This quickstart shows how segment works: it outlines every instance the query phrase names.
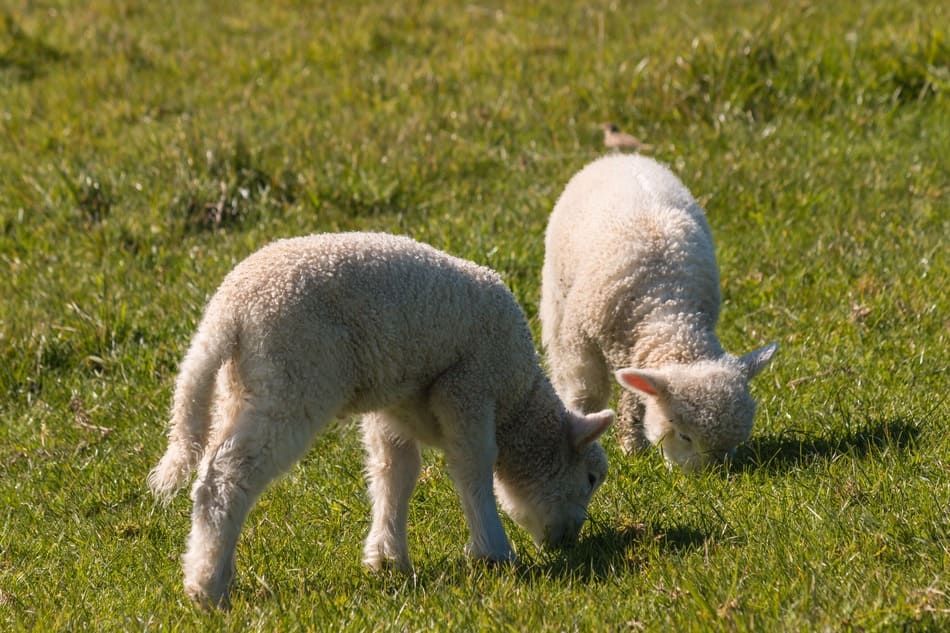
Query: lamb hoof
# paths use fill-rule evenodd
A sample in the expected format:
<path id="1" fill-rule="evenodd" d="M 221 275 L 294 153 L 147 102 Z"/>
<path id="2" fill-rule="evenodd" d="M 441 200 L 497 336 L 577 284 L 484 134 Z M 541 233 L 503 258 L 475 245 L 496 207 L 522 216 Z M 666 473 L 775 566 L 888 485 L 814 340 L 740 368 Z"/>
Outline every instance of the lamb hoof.
<path id="1" fill-rule="evenodd" d="M 406 573 L 411 572 L 411 564 L 408 556 L 401 555 L 388 554 L 380 548 L 368 548 L 364 552 L 364 556 L 362 562 L 364 566 L 373 572 L 379 572 L 390 570 Z"/>
<path id="2" fill-rule="evenodd" d="M 482 551 L 469 542 L 464 549 L 466 556 L 475 561 L 490 565 L 501 565 L 512 564 L 517 561 L 517 557 L 510 547 L 496 551 Z"/>
<path id="3" fill-rule="evenodd" d="M 635 434 L 626 435 L 619 437 L 619 445 L 624 455 L 629 456 L 645 451 L 651 447 L 651 445 L 645 437 L 640 434 L 633 433 Z"/>
<path id="4" fill-rule="evenodd" d="M 185 593 L 194 604 L 204 611 L 211 611 L 217 608 L 225 611 L 230 610 L 231 605 L 227 591 L 214 594 L 195 584 L 185 584 Z"/>
<path id="5" fill-rule="evenodd" d="M 393 571 L 401 573 L 410 573 L 412 569 L 411 565 L 407 559 L 406 561 L 386 558 L 381 558 L 376 560 L 364 559 L 363 564 L 368 570 L 374 573 L 381 573 L 387 571 Z"/>

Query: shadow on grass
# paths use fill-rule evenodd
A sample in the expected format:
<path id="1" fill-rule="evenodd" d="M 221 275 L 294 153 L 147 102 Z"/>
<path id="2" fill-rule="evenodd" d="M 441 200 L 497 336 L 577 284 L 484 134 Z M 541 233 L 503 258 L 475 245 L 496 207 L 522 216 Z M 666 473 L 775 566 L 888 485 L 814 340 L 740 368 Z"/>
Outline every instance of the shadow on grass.
<path id="1" fill-rule="evenodd" d="M 535 562 L 519 569 L 519 576 L 525 580 L 568 576 L 585 581 L 605 578 L 642 567 L 653 555 L 653 550 L 658 548 L 662 554 L 680 554 L 701 548 L 708 542 L 709 535 L 692 527 L 684 526 L 665 527 L 638 523 L 617 526 L 610 524 L 597 524 L 594 532 L 572 547 L 543 553 Z"/>
<path id="2" fill-rule="evenodd" d="M 729 470 L 736 472 L 763 470 L 773 473 L 782 473 L 845 455 L 858 458 L 864 458 L 871 454 L 891 450 L 913 450 L 920 432 L 920 423 L 897 418 L 883 421 L 869 420 L 863 424 L 828 436 L 811 434 L 793 429 L 786 430 L 775 436 L 756 437 L 739 448 Z"/>
<path id="3" fill-rule="evenodd" d="M 372 574 L 374 584 L 382 591 L 394 594 L 441 586 L 456 586 L 479 582 L 482 577 L 513 576 L 520 582 L 531 583 L 566 578 L 584 582 L 612 577 L 638 570 L 656 558 L 658 549 L 661 555 L 685 553 L 702 548 L 710 539 L 709 535 L 697 529 L 682 526 L 670 527 L 642 524 L 612 525 L 596 524 L 593 533 L 583 538 L 573 547 L 557 550 L 542 550 L 532 554 L 522 552 L 518 562 L 513 564 L 501 564 L 470 560 L 453 553 L 444 557 L 424 560 L 416 559 L 412 574 L 407 575 L 392 569 Z"/>

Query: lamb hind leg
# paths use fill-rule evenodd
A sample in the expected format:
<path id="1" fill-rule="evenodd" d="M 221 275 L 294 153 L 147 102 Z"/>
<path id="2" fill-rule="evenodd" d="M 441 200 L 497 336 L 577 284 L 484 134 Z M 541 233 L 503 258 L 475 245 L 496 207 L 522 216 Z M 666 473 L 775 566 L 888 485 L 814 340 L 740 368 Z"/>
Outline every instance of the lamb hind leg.
<path id="1" fill-rule="evenodd" d="M 295 463 L 306 451 L 315 435 L 332 416 L 329 411 L 319 424 L 302 423 L 255 409 L 251 404 L 242 410 L 218 446 L 204 458 L 192 492 L 193 505 L 192 522 L 187 549 L 182 559 L 186 594 L 203 607 L 229 607 L 228 590 L 234 571 L 234 552 L 241 529 L 249 511 L 258 497 L 271 481 Z"/>
<path id="2" fill-rule="evenodd" d="M 367 453 L 366 467 L 372 504 L 372 525 L 364 546 L 363 563 L 371 569 L 379 569 L 389 562 L 404 571 L 410 568 L 407 534 L 407 522 L 409 501 L 416 484 L 421 465 L 420 449 L 416 441 L 399 439 L 392 431 L 388 419 L 388 414 L 378 412 L 363 416 L 362 425 L 363 442 Z"/>

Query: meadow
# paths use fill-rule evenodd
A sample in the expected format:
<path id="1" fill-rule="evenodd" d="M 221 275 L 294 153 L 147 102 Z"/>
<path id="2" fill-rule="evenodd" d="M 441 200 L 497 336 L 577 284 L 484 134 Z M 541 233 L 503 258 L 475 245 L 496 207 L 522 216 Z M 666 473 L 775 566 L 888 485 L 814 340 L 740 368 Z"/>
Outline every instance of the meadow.
<path id="1" fill-rule="evenodd" d="M 260 2 L 105 0 L 5 0 L 0 18 L 0 630 L 503 630 L 508 631 L 909 630 L 950 628 L 950 248 L 950 10 L 937 0 L 869 0 L 847 3 L 674 0 L 516 3 Z M 523 306 L 538 340 L 537 310 L 546 218 L 569 176 L 603 153 L 599 125 L 610 120 L 652 145 L 651 155 L 671 166 L 707 209 L 717 245 L 724 301 L 718 333 L 735 354 L 778 340 L 780 353 L 753 387 L 760 406 L 753 435 L 729 465 L 691 476 L 667 469 L 657 453 L 624 458 L 612 433 L 604 439 L 612 464 L 577 546 L 564 552 L 538 551 L 521 529 L 504 519 L 521 560 L 498 568 L 468 562 L 461 552 L 467 528 L 440 456 L 429 451 L 409 515 L 412 575 L 366 573 L 359 562 L 369 518 L 358 435 L 352 424 L 335 425 L 289 475 L 265 493 L 243 531 L 231 612 L 202 613 L 183 596 L 179 558 L 189 526 L 187 493 L 163 509 L 149 496 L 144 479 L 165 448 L 164 431 L 176 368 L 207 298 L 233 264 L 274 238 L 316 232 L 366 229 L 402 233 L 499 270 Z"/>

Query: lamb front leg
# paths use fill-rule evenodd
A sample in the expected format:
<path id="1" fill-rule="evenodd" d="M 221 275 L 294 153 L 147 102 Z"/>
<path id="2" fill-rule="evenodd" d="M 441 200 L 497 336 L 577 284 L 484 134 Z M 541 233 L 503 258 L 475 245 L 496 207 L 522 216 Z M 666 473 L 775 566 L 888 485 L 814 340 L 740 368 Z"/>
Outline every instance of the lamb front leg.
<path id="1" fill-rule="evenodd" d="M 463 510 L 470 532 L 470 539 L 465 548 L 466 554 L 473 558 L 494 561 L 512 561 L 515 557 L 499 517 L 493 487 L 493 471 L 498 451 L 496 443 L 493 405 L 489 402 L 466 402 L 449 397 L 435 411 L 444 432 L 444 450 L 447 467 L 460 498 Z"/>
<path id="2" fill-rule="evenodd" d="M 583 338 L 581 334 L 571 331 L 549 347 L 548 354 L 553 383 L 557 392 L 568 407 L 577 412 L 585 414 L 599 411 L 605 408 L 609 402 L 613 385 L 605 358 L 596 344 Z"/>
<path id="3" fill-rule="evenodd" d="M 638 396 L 627 390 L 622 390 L 618 406 L 619 412 L 617 420 L 617 435 L 620 446 L 625 454 L 630 454 L 650 448 L 651 445 L 645 434 L 644 423 L 645 406 Z"/>
<path id="4" fill-rule="evenodd" d="M 463 509 L 470 532 L 470 539 L 465 548 L 465 553 L 472 558 L 498 562 L 513 561 L 515 556 L 505 533 L 498 514 L 493 488 L 493 467 L 497 451 L 492 444 L 490 448 L 483 446 L 470 450 L 446 452 L 447 465 L 461 500 Z"/>
<path id="5" fill-rule="evenodd" d="M 463 363 L 442 375 L 429 391 L 429 408 L 436 420 L 441 434 L 439 445 L 445 455 L 446 465 L 460 498 L 463 510 L 470 532 L 470 539 L 465 548 L 465 553 L 474 558 L 495 561 L 512 561 L 515 557 L 498 514 L 493 485 L 494 466 L 498 453 L 495 430 L 495 404 L 489 395 L 472 390 L 471 386 L 478 383 L 484 368 L 478 366 L 470 367 Z"/>

